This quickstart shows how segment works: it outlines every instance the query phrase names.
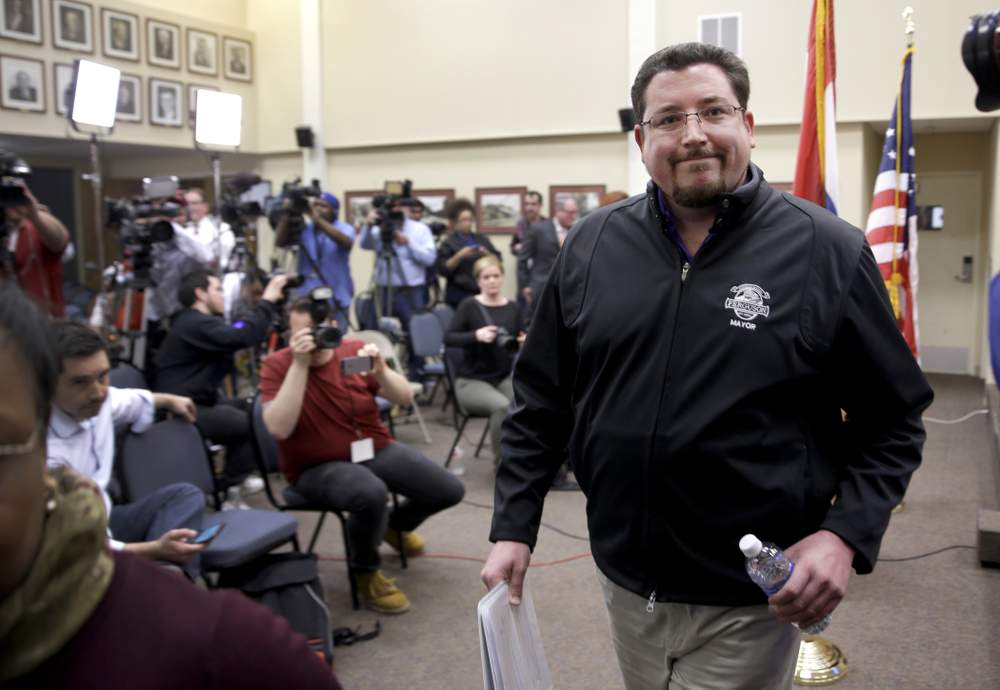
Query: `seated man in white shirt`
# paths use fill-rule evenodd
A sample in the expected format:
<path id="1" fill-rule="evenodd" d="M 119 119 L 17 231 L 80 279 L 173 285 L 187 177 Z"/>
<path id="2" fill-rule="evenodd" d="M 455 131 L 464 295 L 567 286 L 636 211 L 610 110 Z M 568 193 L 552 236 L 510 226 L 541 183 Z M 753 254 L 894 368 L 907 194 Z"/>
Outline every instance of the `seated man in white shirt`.
<path id="1" fill-rule="evenodd" d="M 50 467 L 68 465 L 81 474 L 91 478 L 100 486 L 108 515 L 109 540 L 112 548 L 125 550 L 156 560 L 180 565 L 193 580 L 200 574 L 198 554 L 205 546 L 187 543 L 200 530 L 205 501 L 204 494 L 195 486 L 183 483 L 171 484 L 131 504 L 112 506 L 107 490 L 112 471 L 115 448 L 115 426 L 129 426 L 132 432 L 141 433 L 153 423 L 155 409 L 165 409 L 193 422 L 195 417 L 195 406 L 189 398 L 134 389 L 116 389 L 109 386 L 110 365 L 105 340 L 88 326 L 78 322 L 58 321 L 51 325 L 60 371 L 47 437 L 47 462 Z"/>

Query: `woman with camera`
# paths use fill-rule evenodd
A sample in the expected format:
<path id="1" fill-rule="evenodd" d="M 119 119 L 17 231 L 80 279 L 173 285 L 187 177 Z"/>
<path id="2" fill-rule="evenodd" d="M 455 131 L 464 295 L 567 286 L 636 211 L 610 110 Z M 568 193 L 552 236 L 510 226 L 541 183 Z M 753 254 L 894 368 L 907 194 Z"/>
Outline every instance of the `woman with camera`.
<path id="1" fill-rule="evenodd" d="M 446 278 L 445 302 L 456 310 L 461 302 L 468 297 L 477 295 L 479 291 L 473 272 L 473 267 L 480 258 L 492 255 L 499 261 L 502 255 L 492 244 L 488 237 L 482 234 L 473 232 L 473 224 L 475 208 L 468 199 L 460 198 L 450 204 L 447 210 L 450 228 L 448 233 L 438 249 L 436 266 L 438 274 Z"/>
<path id="2" fill-rule="evenodd" d="M 445 336 L 445 344 L 450 347 L 461 347 L 463 356 L 455 372 L 455 394 L 461 406 L 471 414 L 490 417 L 490 432 L 495 464 L 499 460 L 501 425 L 513 394 L 511 376 L 514 359 L 525 337 L 519 307 L 501 295 L 504 278 L 503 268 L 497 256 L 487 255 L 475 261 L 472 268 L 472 274 L 480 293 L 461 301 Z"/>

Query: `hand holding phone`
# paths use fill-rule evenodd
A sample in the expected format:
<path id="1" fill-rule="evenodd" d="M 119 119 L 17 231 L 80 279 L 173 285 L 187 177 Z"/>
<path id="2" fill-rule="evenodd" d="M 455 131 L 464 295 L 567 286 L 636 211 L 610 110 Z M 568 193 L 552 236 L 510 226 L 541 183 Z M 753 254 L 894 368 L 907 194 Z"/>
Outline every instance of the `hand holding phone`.
<path id="1" fill-rule="evenodd" d="M 205 529 L 188 542 L 192 544 L 208 544 L 218 536 L 225 527 L 225 523 L 218 523 L 220 524 L 213 525 Z"/>
<path id="2" fill-rule="evenodd" d="M 348 357 L 341 360 L 341 371 L 344 376 L 363 373 L 371 371 L 373 367 L 373 358 L 370 356 L 359 356 L 355 357 Z"/>

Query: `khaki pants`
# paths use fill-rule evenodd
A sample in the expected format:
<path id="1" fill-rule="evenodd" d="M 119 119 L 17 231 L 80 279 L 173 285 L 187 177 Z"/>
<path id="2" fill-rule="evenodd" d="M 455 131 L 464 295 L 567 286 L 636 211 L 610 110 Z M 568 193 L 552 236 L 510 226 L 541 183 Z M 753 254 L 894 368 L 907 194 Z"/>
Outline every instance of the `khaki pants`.
<path id="1" fill-rule="evenodd" d="M 653 613 L 646 613 L 647 600 L 611 582 L 598 571 L 609 615 L 611 634 L 627 690 L 773 690 L 791 688 L 800 640 L 799 631 L 791 625 L 779 622 L 769 614 L 766 605 L 733 608 L 656 602 Z"/>

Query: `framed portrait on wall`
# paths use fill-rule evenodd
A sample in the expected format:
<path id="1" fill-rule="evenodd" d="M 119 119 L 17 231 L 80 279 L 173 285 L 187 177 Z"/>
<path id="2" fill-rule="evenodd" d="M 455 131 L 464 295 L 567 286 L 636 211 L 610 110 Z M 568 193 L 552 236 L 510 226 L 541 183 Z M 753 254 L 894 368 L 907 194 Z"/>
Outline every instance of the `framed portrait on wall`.
<path id="1" fill-rule="evenodd" d="M 190 72 L 214 76 L 218 76 L 218 36 L 213 33 L 188 28 L 186 33 L 187 45 L 187 68 Z"/>
<path id="2" fill-rule="evenodd" d="M 142 122 L 142 87 L 141 77 L 123 73 L 120 78 L 116 111 L 116 120 L 128 122 Z"/>
<path id="3" fill-rule="evenodd" d="M 188 99 L 189 122 L 193 123 L 196 114 L 197 102 L 196 92 L 199 90 L 205 90 L 218 91 L 219 87 L 190 83 L 187 85 Z"/>
<path id="4" fill-rule="evenodd" d="M 102 8 L 101 13 L 102 37 L 102 51 L 105 56 L 122 60 L 139 61 L 139 17 L 133 14 Z"/>
<path id="5" fill-rule="evenodd" d="M 147 34 L 147 62 L 151 65 L 175 69 L 180 69 L 181 65 L 180 34 L 180 27 L 175 24 L 147 18 L 146 22 Z"/>
<path id="6" fill-rule="evenodd" d="M 249 41 L 228 37 L 223 37 L 223 54 L 224 76 L 228 79 L 251 82 L 252 78 L 252 47 Z"/>
<path id="7" fill-rule="evenodd" d="M 550 213 L 554 214 L 558 204 L 567 198 L 573 197 L 577 204 L 579 212 L 579 218 L 582 218 L 600 206 L 600 198 L 606 193 L 606 185 L 566 185 L 558 186 L 552 185 L 549 189 L 549 205 Z"/>
<path id="8" fill-rule="evenodd" d="M 0 55 L 0 106 L 6 109 L 43 113 L 46 109 L 45 100 L 44 63 L 40 60 Z"/>
<path id="9" fill-rule="evenodd" d="M 528 189 L 523 186 L 507 187 L 475 188 L 477 225 L 478 231 L 482 233 L 512 233 L 518 220 L 522 214 L 522 206 L 523 196 Z"/>
<path id="10" fill-rule="evenodd" d="M 93 10 L 90 4 L 73 0 L 51 0 L 51 13 L 53 44 L 56 48 L 89 53 L 94 53 L 93 24 Z"/>
<path id="11" fill-rule="evenodd" d="M 412 195 L 424 204 L 424 211 L 422 220 L 425 224 L 438 223 L 447 224 L 448 221 L 446 215 L 447 207 L 455 199 L 455 193 L 454 189 L 428 189 L 426 190 L 412 190 Z"/>
<path id="12" fill-rule="evenodd" d="M 43 40 L 42 33 L 42 15 L 41 0 L 0 0 L 0 37 L 15 40 L 41 44 Z"/>
<path id="13" fill-rule="evenodd" d="M 73 84 L 74 68 L 72 64 L 62 63 L 53 63 L 54 107 L 57 114 L 63 116 L 67 116 L 72 105 L 73 93 Z"/>
<path id="14" fill-rule="evenodd" d="M 183 85 L 179 82 L 154 78 L 149 78 L 149 120 L 151 124 L 160 126 L 179 127 L 183 126 L 183 116 L 182 97 Z"/>
<path id="15" fill-rule="evenodd" d="M 375 196 L 383 194 L 383 190 L 369 190 L 365 191 L 346 191 L 344 197 L 344 221 L 350 224 L 360 230 L 365 218 L 372 207 L 372 201 Z"/>

